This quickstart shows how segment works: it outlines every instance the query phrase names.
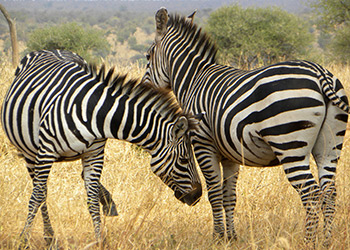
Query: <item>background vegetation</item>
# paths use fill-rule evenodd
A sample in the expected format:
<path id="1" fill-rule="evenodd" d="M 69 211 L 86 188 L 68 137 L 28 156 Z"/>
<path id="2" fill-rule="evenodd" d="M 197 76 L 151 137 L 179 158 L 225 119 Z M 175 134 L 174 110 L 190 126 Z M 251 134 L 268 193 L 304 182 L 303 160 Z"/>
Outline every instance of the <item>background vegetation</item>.
<path id="1" fill-rule="evenodd" d="M 307 5 L 302 6 L 296 1 L 278 1 L 279 5 L 294 12 L 290 12 L 276 7 L 243 7 L 254 0 L 240 1 L 243 5 L 223 5 L 224 0 L 206 1 L 198 5 L 197 1 L 181 1 L 168 1 L 170 13 L 179 12 L 185 15 L 192 13 L 193 9 L 199 8 L 194 21 L 204 28 L 213 37 L 219 48 L 219 58 L 221 62 L 244 68 L 255 67 L 283 60 L 294 59 L 308 59 L 322 64 L 326 62 L 348 63 L 350 56 L 350 5 L 349 1 L 327 0 L 310 0 Z M 110 2 L 106 1 L 102 4 L 96 1 L 86 2 L 73 1 L 61 2 L 39 0 L 37 1 L 26 1 L 28 8 L 21 8 L 10 1 L 4 3 L 5 7 L 9 5 L 9 11 L 12 17 L 16 19 L 18 36 L 21 46 L 22 56 L 30 50 L 42 48 L 53 40 L 55 46 L 73 50 L 94 61 L 107 61 L 113 64 L 145 63 L 145 52 L 152 42 L 154 37 L 154 14 L 158 7 L 154 6 L 157 1 L 147 1 L 127 2 L 129 5 L 118 2 Z M 10 44 L 7 22 L 0 18 L 0 60 L 5 60 L 9 54 Z M 277 2 L 275 0 L 264 1 L 264 5 Z M 54 39 L 47 40 L 48 33 L 53 34 Z M 172 11 L 171 7 L 180 9 L 182 11 Z M 66 36 L 75 35 L 72 41 Z"/>
<path id="2" fill-rule="evenodd" d="M 223 7 L 211 13 L 205 26 L 205 30 L 210 33 L 217 44 L 219 48 L 219 55 L 221 61 L 235 65 L 250 68 L 254 66 L 273 63 L 279 61 L 311 56 L 313 36 L 309 31 L 308 23 L 295 15 L 276 7 L 272 8 L 244 8 L 238 5 L 231 5 L 233 6 Z"/>
<path id="3" fill-rule="evenodd" d="M 73 21 L 72 23 L 65 23 L 60 25 L 56 25 L 45 28 L 39 28 L 33 31 L 29 36 L 27 44 L 27 50 L 30 51 L 40 50 L 47 49 L 45 50 L 59 49 L 73 51 L 81 56 L 87 61 L 96 63 L 96 58 L 107 56 L 110 49 L 107 39 L 104 36 L 104 31 L 92 28 L 83 28 Z"/>
<path id="4" fill-rule="evenodd" d="M 326 39 L 322 40 L 323 46 L 330 59 L 335 61 L 339 61 L 343 63 L 350 63 L 350 1 L 326 0 L 319 0 L 312 4 L 316 11 L 315 10 L 316 19 L 318 24 L 318 28 L 323 35 L 322 38 L 326 37 Z"/>

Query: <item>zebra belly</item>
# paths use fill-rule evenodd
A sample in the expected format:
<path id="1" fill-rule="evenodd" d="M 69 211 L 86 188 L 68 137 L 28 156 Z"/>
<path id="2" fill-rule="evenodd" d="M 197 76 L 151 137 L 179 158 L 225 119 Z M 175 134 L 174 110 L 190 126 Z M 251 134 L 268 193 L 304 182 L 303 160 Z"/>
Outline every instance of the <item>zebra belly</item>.
<path id="1" fill-rule="evenodd" d="M 260 136 L 254 135 L 250 133 L 249 138 L 245 143 L 241 143 L 238 141 L 236 141 L 235 145 L 240 145 L 240 148 L 226 147 L 221 145 L 219 148 L 221 153 L 225 158 L 229 159 L 234 162 L 244 165 L 249 166 L 276 166 L 280 164 L 275 154 L 271 148 Z"/>
<path id="2" fill-rule="evenodd" d="M 221 130 L 226 132 L 225 137 L 219 137 L 218 143 L 220 150 L 225 157 L 245 165 L 254 166 L 271 166 L 280 164 L 277 158 L 283 155 L 289 155 L 301 157 L 309 155 L 311 152 L 319 135 L 319 133 L 324 121 L 326 112 L 325 106 L 317 106 L 284 112 L 259 122 L 242 124 L 233 119 L 228 126 L 229 130 Z"/>

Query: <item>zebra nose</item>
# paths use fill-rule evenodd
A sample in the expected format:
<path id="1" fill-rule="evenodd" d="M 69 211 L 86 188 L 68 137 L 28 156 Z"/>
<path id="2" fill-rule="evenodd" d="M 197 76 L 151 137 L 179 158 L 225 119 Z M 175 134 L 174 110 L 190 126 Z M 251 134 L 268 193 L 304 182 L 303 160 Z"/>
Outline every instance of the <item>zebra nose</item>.
<path id="1" fill-rule="evenodd" d="M 183 195 L 180 199 L 183 203 L 185 203 L 190 206 L 195 206 L 193 205 L 197 204 L 200 199 L 202 195 L 202 187 L 200 183 L 199 182 L 195 182 L 192 186 L 193 187 L 192 191 L 188 192 L 188 193 Z"/>

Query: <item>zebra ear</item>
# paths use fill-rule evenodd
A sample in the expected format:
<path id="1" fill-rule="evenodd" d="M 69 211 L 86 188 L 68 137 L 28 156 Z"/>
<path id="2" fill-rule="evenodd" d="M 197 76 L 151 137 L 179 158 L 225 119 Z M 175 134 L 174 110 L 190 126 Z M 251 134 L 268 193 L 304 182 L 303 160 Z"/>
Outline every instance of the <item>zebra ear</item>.
<path id="1" fill-rule="evenodd" d="M 162 7 L 157 12 L 155 16 L 156 24 L 156 35 L 155 40 L 157 44 L 159 43 L 161 39 L 165 34 L 167 30 L 168 16 L 168 12 L 166 8 Z"/>
<path id="2" fill-rule="evenodd" d="M 185 116 L 181 116 L 174 125 L 173 132 L 172 131 L 173 137 L 176 141 L 178 139 L 185 134 L 188 130 L 188 121 L 186 117 Z"/>
<path id="3" fill-rule="evenodd" d="M 197 11 L 197 9 L 195 10 L 194 11 L 192 14 L 188 15 L 186 20 L 189 22 L 190 22 L 191 26 L 193 24 L 193 20 L 195 15 Z"/>

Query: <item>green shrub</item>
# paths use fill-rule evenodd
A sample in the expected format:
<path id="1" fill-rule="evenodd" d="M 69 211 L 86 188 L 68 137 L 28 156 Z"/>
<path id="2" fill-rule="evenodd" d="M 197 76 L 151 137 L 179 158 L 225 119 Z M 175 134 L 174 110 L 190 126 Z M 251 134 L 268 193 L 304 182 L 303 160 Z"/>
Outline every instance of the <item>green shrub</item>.
<path id="1" fill-rule="evenodd" d="M 62 49 L 72 51 L 80 55 L 87 61 L 97 63 L 100 57 L 103 57 L 107 55 L 109 51 L 109 45 L 105 37 L 103 31 L 92 28 L 84 28 L 76 23 L 67 23 L 59 25 L 35 30 L 30 34 L 27 46 L 30 51 L 46 49 L 48 50 L 53 49 Z"/>
<path id="2" fill-rule="evenodd" d="M 325 49 L 328 59 L 343 63 L 350 63 L 350 1 L 328 0 L 317 0 L 310 3 L 311 7 L 315 8 L 317 22 L 319 27 L 321 31 L 322 38 L 323 38 L 321 46 Z"/>
<path id="3" fill-rule="evenodd" d="M 206 26 L 206 31 L 208 31 L 219 47 L 219 58 L 224 61 L 236 65 L 247 67 L 264 64 L 268 64 L 282 60 L 304 57 L 312 46 L 312 36 L 309 32 L 307 25 L 300 19 L 296 16 L 278 8 L 249 8 L 245 9 L 237 5 L 223 7 L 211 13 Z"/>

